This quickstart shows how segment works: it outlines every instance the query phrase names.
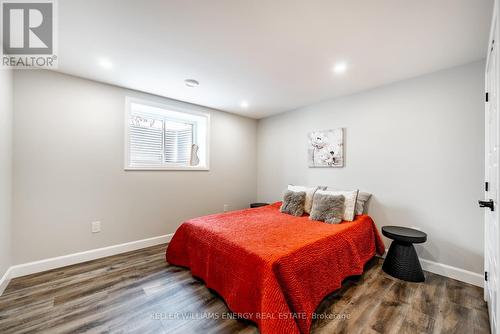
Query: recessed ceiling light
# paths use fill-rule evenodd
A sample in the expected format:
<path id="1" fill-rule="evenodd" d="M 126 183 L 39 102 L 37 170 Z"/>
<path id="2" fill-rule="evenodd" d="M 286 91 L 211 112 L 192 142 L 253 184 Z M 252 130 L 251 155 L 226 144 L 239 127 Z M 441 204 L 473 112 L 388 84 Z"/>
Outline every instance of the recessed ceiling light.
<path id="1" fill-rule="evenodd" d="M 110 60 L 103 58 L 99 60 L 99 65 L 104 68 L 106 69 L 110 69 L 113 67 L 113 63 Z"/>
<path id="2" fill-rule="evenodd" d="M 195 87 L 199 86 L 199 82 L 197 80 L 191 79 L 187 79 L 184 81 L 186 86 L 191 87 Z"/>
<path id="3" fill-rule="evenodd" d="M 340 74 L 345 72 L 347 68 L 347 64 L 344 62 L 340 62 L 334 65 L 333 70 L 336 74 Z"/>
<path id="4" fill-rule="evenodd" d="M 240 104 L 241 107 L 245 109 L 248 108 L 249 105 L 247 101 L 242 101 Z"/>

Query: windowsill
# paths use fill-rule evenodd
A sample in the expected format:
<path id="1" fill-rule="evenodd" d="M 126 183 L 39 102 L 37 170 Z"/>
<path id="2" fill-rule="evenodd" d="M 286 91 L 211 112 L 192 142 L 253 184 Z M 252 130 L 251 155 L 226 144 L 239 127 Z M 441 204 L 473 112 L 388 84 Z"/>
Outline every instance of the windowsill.
<path id="1" fill-rule="evenodd" d="M 194 166 L 196 167 L 190 167 L 188 166 L 184 167 L 176 166 L 166 167 L 168 166 L 160 167 L 130 167 L 128 166 L 123 169 L 126 171 L 210 171 L 209 167 L 201 166 L 203 167 Z"/>

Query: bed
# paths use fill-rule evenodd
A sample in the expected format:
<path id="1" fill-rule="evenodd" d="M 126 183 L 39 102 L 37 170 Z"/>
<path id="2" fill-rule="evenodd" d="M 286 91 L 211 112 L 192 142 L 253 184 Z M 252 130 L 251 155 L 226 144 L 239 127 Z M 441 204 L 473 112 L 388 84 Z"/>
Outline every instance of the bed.
<path id="1" fill-rule="evenodd" d="M 263 334 L 294 333 L 309 333 L 314 311 L 323 298 L 340 287 L 345 277 L 362 274 L 365 263 L 377 253 L 383 254 L 384 246 L 373 220 L 367 215 L 357 215 L 354 221 L 334 225 L 310 220 L 308 216 L 296 217 L 279 212 L 281 202 L 277 202 L 268 206 L 200 217 L 186 221 L 178 228 L 167 249 L 166 259 L 170 264 L 189 268 L 193 276 L 202 279 L 208 287 L 214 290 L 222 296 L 231 310 L 241 318 L 255 322 Z"/>

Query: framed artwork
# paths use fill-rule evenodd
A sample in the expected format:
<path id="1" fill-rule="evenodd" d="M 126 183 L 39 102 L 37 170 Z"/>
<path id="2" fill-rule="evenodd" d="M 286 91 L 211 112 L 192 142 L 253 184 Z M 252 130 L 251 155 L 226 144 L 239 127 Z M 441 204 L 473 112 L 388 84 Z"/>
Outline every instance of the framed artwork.
<path id="1" fill-rule="evenodd" d="M 308 159 L 309 167 L 328 167 L 333 168 L 340 167 L 344 167 L 344 133 L 343 128 L 337 128 L 337 129 L 314 131 L 309 133 Z"/>

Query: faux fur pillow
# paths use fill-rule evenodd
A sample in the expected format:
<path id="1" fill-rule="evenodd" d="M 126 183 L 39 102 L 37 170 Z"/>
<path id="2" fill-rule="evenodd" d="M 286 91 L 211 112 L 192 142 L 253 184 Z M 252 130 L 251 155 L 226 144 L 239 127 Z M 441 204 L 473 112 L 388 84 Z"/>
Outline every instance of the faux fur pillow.
<path id="1" fill-rule="evenodd" d="M 306 192 L 295 192 L 289 190 L 285 192 L 282 204 L 280 208 L 280 212 L 288 214 L 295 216 L 302 216 L 304 212 L 304 205 L 306 198 Z"/>
<path id="2" fill-rule="evenodd" d="M 343 195 L 335 195 L 323 194 L 316 192 L 314 196 L 312 208 L 310 215 L 311 220 L 323 221 L 327 223 L 334 224 L 340 223 L 342 221 L 344 212 L 344 203 L 345 199 Z"/>
<path id="3" fill-rule="evenodd" d="M 345 199 L 344 203 L 343 220 L 346 221 L 353 221 L 355 217 L 355 210 L 356 202 L 358 195 L 358 190 L 348 191 L 328 190 L 324 191 L 319 189 L 316 193 L 325 195 L 325 194 L 337 196 L 342 195 Z"/>
<path id="4" fill-rule="evenodd" d="M 311 210 L 314 193 L 318 190 L 318 187 L 310 187 L 291 185 L 292 184 L 288 185 L 288 189 L 289 191 L 300 192 L 305 192 L 306 194 L 306 198 L 304 204 L 304 212 L 309 214 Z"/>

